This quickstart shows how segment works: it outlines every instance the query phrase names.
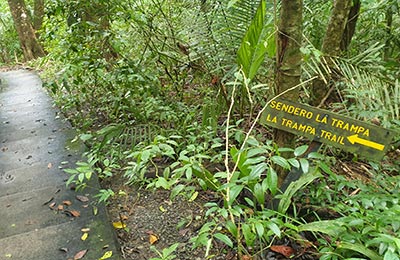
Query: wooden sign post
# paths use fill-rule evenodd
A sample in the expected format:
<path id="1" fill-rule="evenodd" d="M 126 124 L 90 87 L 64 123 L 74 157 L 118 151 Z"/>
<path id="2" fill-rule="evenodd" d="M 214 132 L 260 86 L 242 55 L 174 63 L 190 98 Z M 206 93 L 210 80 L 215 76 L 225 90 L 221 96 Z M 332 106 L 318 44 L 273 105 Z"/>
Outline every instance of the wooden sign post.
<path id="1" fill-rule="evenodd" d="M 317 151 L 322 143 L 324 143 L 359 155 L 372 160 L 380 160 L 389 148 L 389 145 L 395 136 L 395 132 L 378 126 L 353 119 L 324 110 L 290 101 L 282 99 L 274 99 L 268 106 L 263 113 L 260 119 L 261 124 L 269 126 L 298 135 L 304 136 L 313 141 L 306 153 Z M 300 168 L 293 168 L 289 173 L 280 188 L 280 192 L 284 193 L 290 184 L 300 178 L 303 172 Z M 275 198 L 270 201 L 268 207 L 277 211 L 280 200 Z"/>

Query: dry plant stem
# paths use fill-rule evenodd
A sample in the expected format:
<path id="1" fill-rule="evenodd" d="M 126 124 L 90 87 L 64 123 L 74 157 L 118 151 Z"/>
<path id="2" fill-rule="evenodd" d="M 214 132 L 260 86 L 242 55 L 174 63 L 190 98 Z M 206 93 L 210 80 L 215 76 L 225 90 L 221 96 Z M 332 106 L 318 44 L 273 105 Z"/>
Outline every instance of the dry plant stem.
<path id="1" fill-rule="evenodd" d="M 231 113 L 233 109 L 234 101 L 234 96 L 236 89 L 237 82 L 237 78 L 236 77 L 233 87 L 232 95 L 231 96 L 231 100 L 227 116 L 227 122 L 225 132 L 225 158 L 224 162 L 226 170 L 227 175 L 226 179 L 229 184 L 231 179 L 234 172 L 234 170 L 231 174 L 229 167 L 229 130 Z M 230 198 L 229 194 L 230 190 L 229 185 L 226 190 L 226 201 L 229 202 Z"/>
<path id="2" fill-rule="evenodd" d="M 244 83 L 248 96 L 249 101 L 251 105 L 251 107 L 253 106 L 253 102 L 251 96 L 250 90 L 248 84 L 249 86 L 249 79 L 248 81 L 245 77 L 245 75 L 243 71 L 241 71 L 243 75 L 244 79 Z"/>
<path id="3" fill-rule="evenodd" d="M 307 83 L 312 81 L 317 78 L 319 77 L 315 76 L 311 78 L 281 93 L 270 99 L 260 111 L 257 115 L 253 123 L 247 133 L 242 145 L 241 146 L 239 151 L 243 149 L 246 143 L 250 136 L 250 135 L 258 121 L 261 115 L 268 106 L 272 101 L 289 92 Z M 232 171 L 234 173 L 237 169 L 241 154 L 242 153 L 239 153 L 237 161 Z M 226 149 L 228 149 L 228 141 L 229 143 L 228 137 L 226 137 Z M 227 164 L 225 164 L 227 168 L 228 171 L 228 167 Z M 229 116 L 228 114 L 228 118 L 229 120 Z M 227 155 L 227 150 L 226 153 Z"/>

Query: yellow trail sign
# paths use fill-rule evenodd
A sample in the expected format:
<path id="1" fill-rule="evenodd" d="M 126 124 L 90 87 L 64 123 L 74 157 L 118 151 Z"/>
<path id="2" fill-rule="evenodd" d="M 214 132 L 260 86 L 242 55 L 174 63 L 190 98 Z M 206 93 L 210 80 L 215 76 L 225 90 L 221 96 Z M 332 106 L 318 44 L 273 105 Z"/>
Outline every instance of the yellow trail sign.
<path id="1" fill-rule="evenodd" d="M 260 123 L 269 126 L 298 135 L 304 136 L 311 140 L 323 143 L 345 150 L 349 152 L 358 154 L 368 159 L 377 160 L 381 159 L 389 148 L 389 145 L 397 132 L 371 124 L 344 116 L 328 111 L 283 99 L 275 99 L 270 102 L 260 119 Z"/>
<path id="2" fill-rule="evenodd" d="M 383 151 L 385 147 L 384 145 L 358 137 L 358 134 L 354 134 L 356 135 L 348 136 L 347 138 L 351 144 L 353 144 L 357 143 L 365 146 L 370 147 L 377 150 Z"/>

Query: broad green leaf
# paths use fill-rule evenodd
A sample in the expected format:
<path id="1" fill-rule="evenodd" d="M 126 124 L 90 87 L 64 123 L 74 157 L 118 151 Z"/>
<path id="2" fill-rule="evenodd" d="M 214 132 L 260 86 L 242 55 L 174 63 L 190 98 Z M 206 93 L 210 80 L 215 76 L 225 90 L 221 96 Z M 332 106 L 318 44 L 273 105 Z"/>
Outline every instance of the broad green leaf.
<path id="1" fill-rule="evenodd" d="M 338 244 L 338 248 L 341 248 L 351 250 L 359 253 L 368 257 L 369 259 L 374 260 L 382 260 L 383 258 L 381 257 L 373 251 L 369 249 L 361 244 L 357 243 L 351 243 L 343 241 L 342 241 Z"/>
<path id="2" fill-rule="evenodd" d="M 258 236 L 261 237 L 264 235 L 264 225 L 263 227 L 262 223 L 258 222 L 255 223 L 255 228 Z"/>
<path id="3" fill-rule="evenodd" d="M 265 163 L 261 163 L 251 168 L 251 171 L 249 176 L 250 180 L 258 179 L 261 178 L 262 172 L 263 174 L 268 167 L 269 166 Z"/>
<path id="4" fill-rule="evenodd" d="M 267 180 L 268 189 L 270 190 L 272 195 L 275 195 L 278 189 L 278 177 L 276 172 L 271 166 L 268 170 L 267 176 L 266 180 Z"/>
<path id="5" fill-rule="evenodd" d="M 286 159 L 280 156 L 279 156 L 276 155 L 271 157 L 271 161 L 285 169 L 290 169 L 290 165 Z"/>
<path id="6" fill-rule="evenodd" d="M 253 19 L 243 39 L 237 55 L 238 64 L 241 66 L 246 76 L 249 80 L 253 79 L 264 60 L 265 56 L 267 52 L 267 46 L 268 42 L 266 42 L 263 36 L 263 31 L 265 23 L 266 9 L 266 0 L 261 0 L 259 6 Z"/>
<path id="7" fill-rule="evenodd" d="M 234 185 L 234 186 L 230 188 L 229 197 L 229 202 L 228 200 L 229 205 L 233 205 L 232 204 L 243 189 L 244 187 L 244 185 Z"/>
<path id="8" fill-rule="evenodd" d="M 278 237 L 280 238 L 281 236 L 281 232 L 279 227 L 276 223 L 272 222 L 268 222 L 267 225 L 270 230 Z"/>
<path id="9" fill-rule="evenodd" d="M 308 160 L 304 158 L 300 158 L 299 160 L 301 168 L 303 173 L 308 173 L 309 169 L 309 162 Z"/>
<path id="10" fill-rule="evenodd" d="M 289 207 L 293 197 L 297 191 L 311 183 L 313 180 L 321 176 L 320 172 L 316 169 L 315 168 L 314 172 L 303 174 L 297 181 L 290 183 L 284 194 L 283 194 L 279 203 L 278 210 L 279 212 L 284 214 L 287 210 Z"/>
<path id="11" fill-rule="evenodd" d="M 254 242 L 255 238 L 255 234 L 251 231 L 251 229 L 249 225 L 245 223 L 243 223 L 242 226 L 242 230 L 245 240 L 247 246 L 252 246 Z"/>
<path id="12" fill-rule="evenodd" d="M 170 246 L 171 247 L 165 248 L 163 250 L 163 255 L 165 256 L 169 256 L 178 248 L 179 244 L 180 243 L 176 243 Z"/>
<path id="13" fill-rule="evenodd" d="M 298 168 L 300 167 L 300 165 L 299 161 L 295 158 L 290 158 L 289 160 L 288 158 L 289 165 L 290 163 L 293 167 Z"/>
<path id="14" fill-rule="evenodd" d="M 321 169 L 326 173 L 330 175 L 334 175 L 334 174 L 331 170 L 329 166 L 325 163 L 321 161 L 318 165 L 320 169 Z"/>
<path id="15" fill-rule="evenodd" d="M 172 189 L 170 196 L 171 200 L 173 200 L 185 187 L 185 185 L 181 184 L 180 184 L 176 186 Z"/>
<path id="16" fill-rule="evenodd" d="M 71 174 L 76 174 L 79 172 L 75 169 L 64 169 L 64 172 Z"/>
<path id="17" fill-rule="evenodd" d="M 92 175 L 92 173 L 93 172 L 89 171 L 85 173 L 85 178 L 88 180 L 90 180 Z"/>
<path id="18" fill-rule="evenodd" d="M 245 151 L 239 151 L 236 147 L 232 147 L 230 151 L 230 153 L 235 163 L 237 163 L 242 176 L 246 176 L 250 174 L 250 169 L 248 165 L 246 165 L 247 156 L 247 152 Z"/>
<path id="19" fill-rule="evenodd" d="M 265 192 L 267 191 L 263 190 L 263 189 L 262 185 L 260 183 L 256 183 L 253 189 L 254 195 L 256 197 L 257 201 L 260 205 L 263 205 L 265 201 Z"/>
<path id="20" fill-rule="evenodd" d="M 297 147 L 294 151 L 294 155 L 297 157 L 302 155 L 307 151 L 308 147 L 308 145 L 304 145 Z"/>
<path id="21" fill-rule="evenodd" d="M 84 173 L 80 173 L 78 176 L 78 178 L 79 182 L 83 182 L 84 178 L 85 178 L 85 174 Z"/>
<path id="22" fill-rule="evenodd" d="M 205 184 L 206 182 L 207 188 L 208 188 L 215 191 L 219 189 L 220 188 L 222 184 L 217 180 L 211 172 L 204 168 L 200 165 L 194 164 L 193 166 L 192 164 L 192 169 L 193 175 L 194 175 L 204 181 Z"/>
<path id="23" fill-rule="evenodd" d="M 228 220 L 225 225 L 228 231 L 231 233 L 233 237 L 237 237 L 237 230 L 238 232 L 236 224 L 229 220 Z"/>
<path id="24" fill-rule="evenodd" d="M 93 136 L 90 134 L 81 134 L 80 137 L 81 140 L 84 141 L 90 140 Z"/>
<path id="25" fill-rule="evenodd" d="M 221 233 L 217 233 L 213 235 L 215 236 L 214 237 L 221 241 L 227 245 L 232 248 L 233 247 L 233 243 L 231 239 L 226 235 Z"/>
<path id="26" fill-rule="evenodd" d="M 157 188 L 161 187 L 165 189 L 169 189 L 169 182 L 163 177 L 159 177 L 156 182 L 156 186 Z"/>
<path id="27" fill-rule="evenodd" d="M 258 156 L 254 158 L 250 158 L 246 159 L 243 165 L 245 166 L 249 166 L 258 164 L 265 161 L 266 159 L 266 157 L 262 156 Z"/>
<path id="28" fill-rule="evenodd" d="M 298 230 L 301 231 L 305 231 L 318 232 L 326 234 L 333 237 L 337 237 L 343 232 L 346 230 L 343 226 L 344 224 L 342 221 L 338 220 L 323 220 L 321 221 L 317 221 L 300 225 L 298 226 Z"/>
<path id="29" fill-rule="evenodd" d="M 252 148 L 248 150 L 248 154 L 247 154 L 249 158 L 254 156 L 257 155 L 261 154 L 265 155 L 267 153 L 266 149 L 258 147 L 254 148 Z"/>

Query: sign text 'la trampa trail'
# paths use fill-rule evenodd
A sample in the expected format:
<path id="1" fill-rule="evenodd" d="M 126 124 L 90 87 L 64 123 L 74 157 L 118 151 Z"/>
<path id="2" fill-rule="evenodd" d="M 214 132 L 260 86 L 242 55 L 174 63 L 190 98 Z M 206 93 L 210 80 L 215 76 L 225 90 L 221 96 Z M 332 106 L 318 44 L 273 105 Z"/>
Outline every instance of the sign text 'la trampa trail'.
<path id="1" fill-rule="evenodd" d="M 393 131 L 371 124 L 343 116 L 324 110 L 293 102 L 281 99 L 276 99 L 271 102 L 264 112 L 261 118 L 261 123 L 276 128 L 298 135 L 301 135 L 313 140 L 328 144 L 350 152 L 359 154 L 367 158 L 377 160 L 382 158 L 395 134 Z"/>

